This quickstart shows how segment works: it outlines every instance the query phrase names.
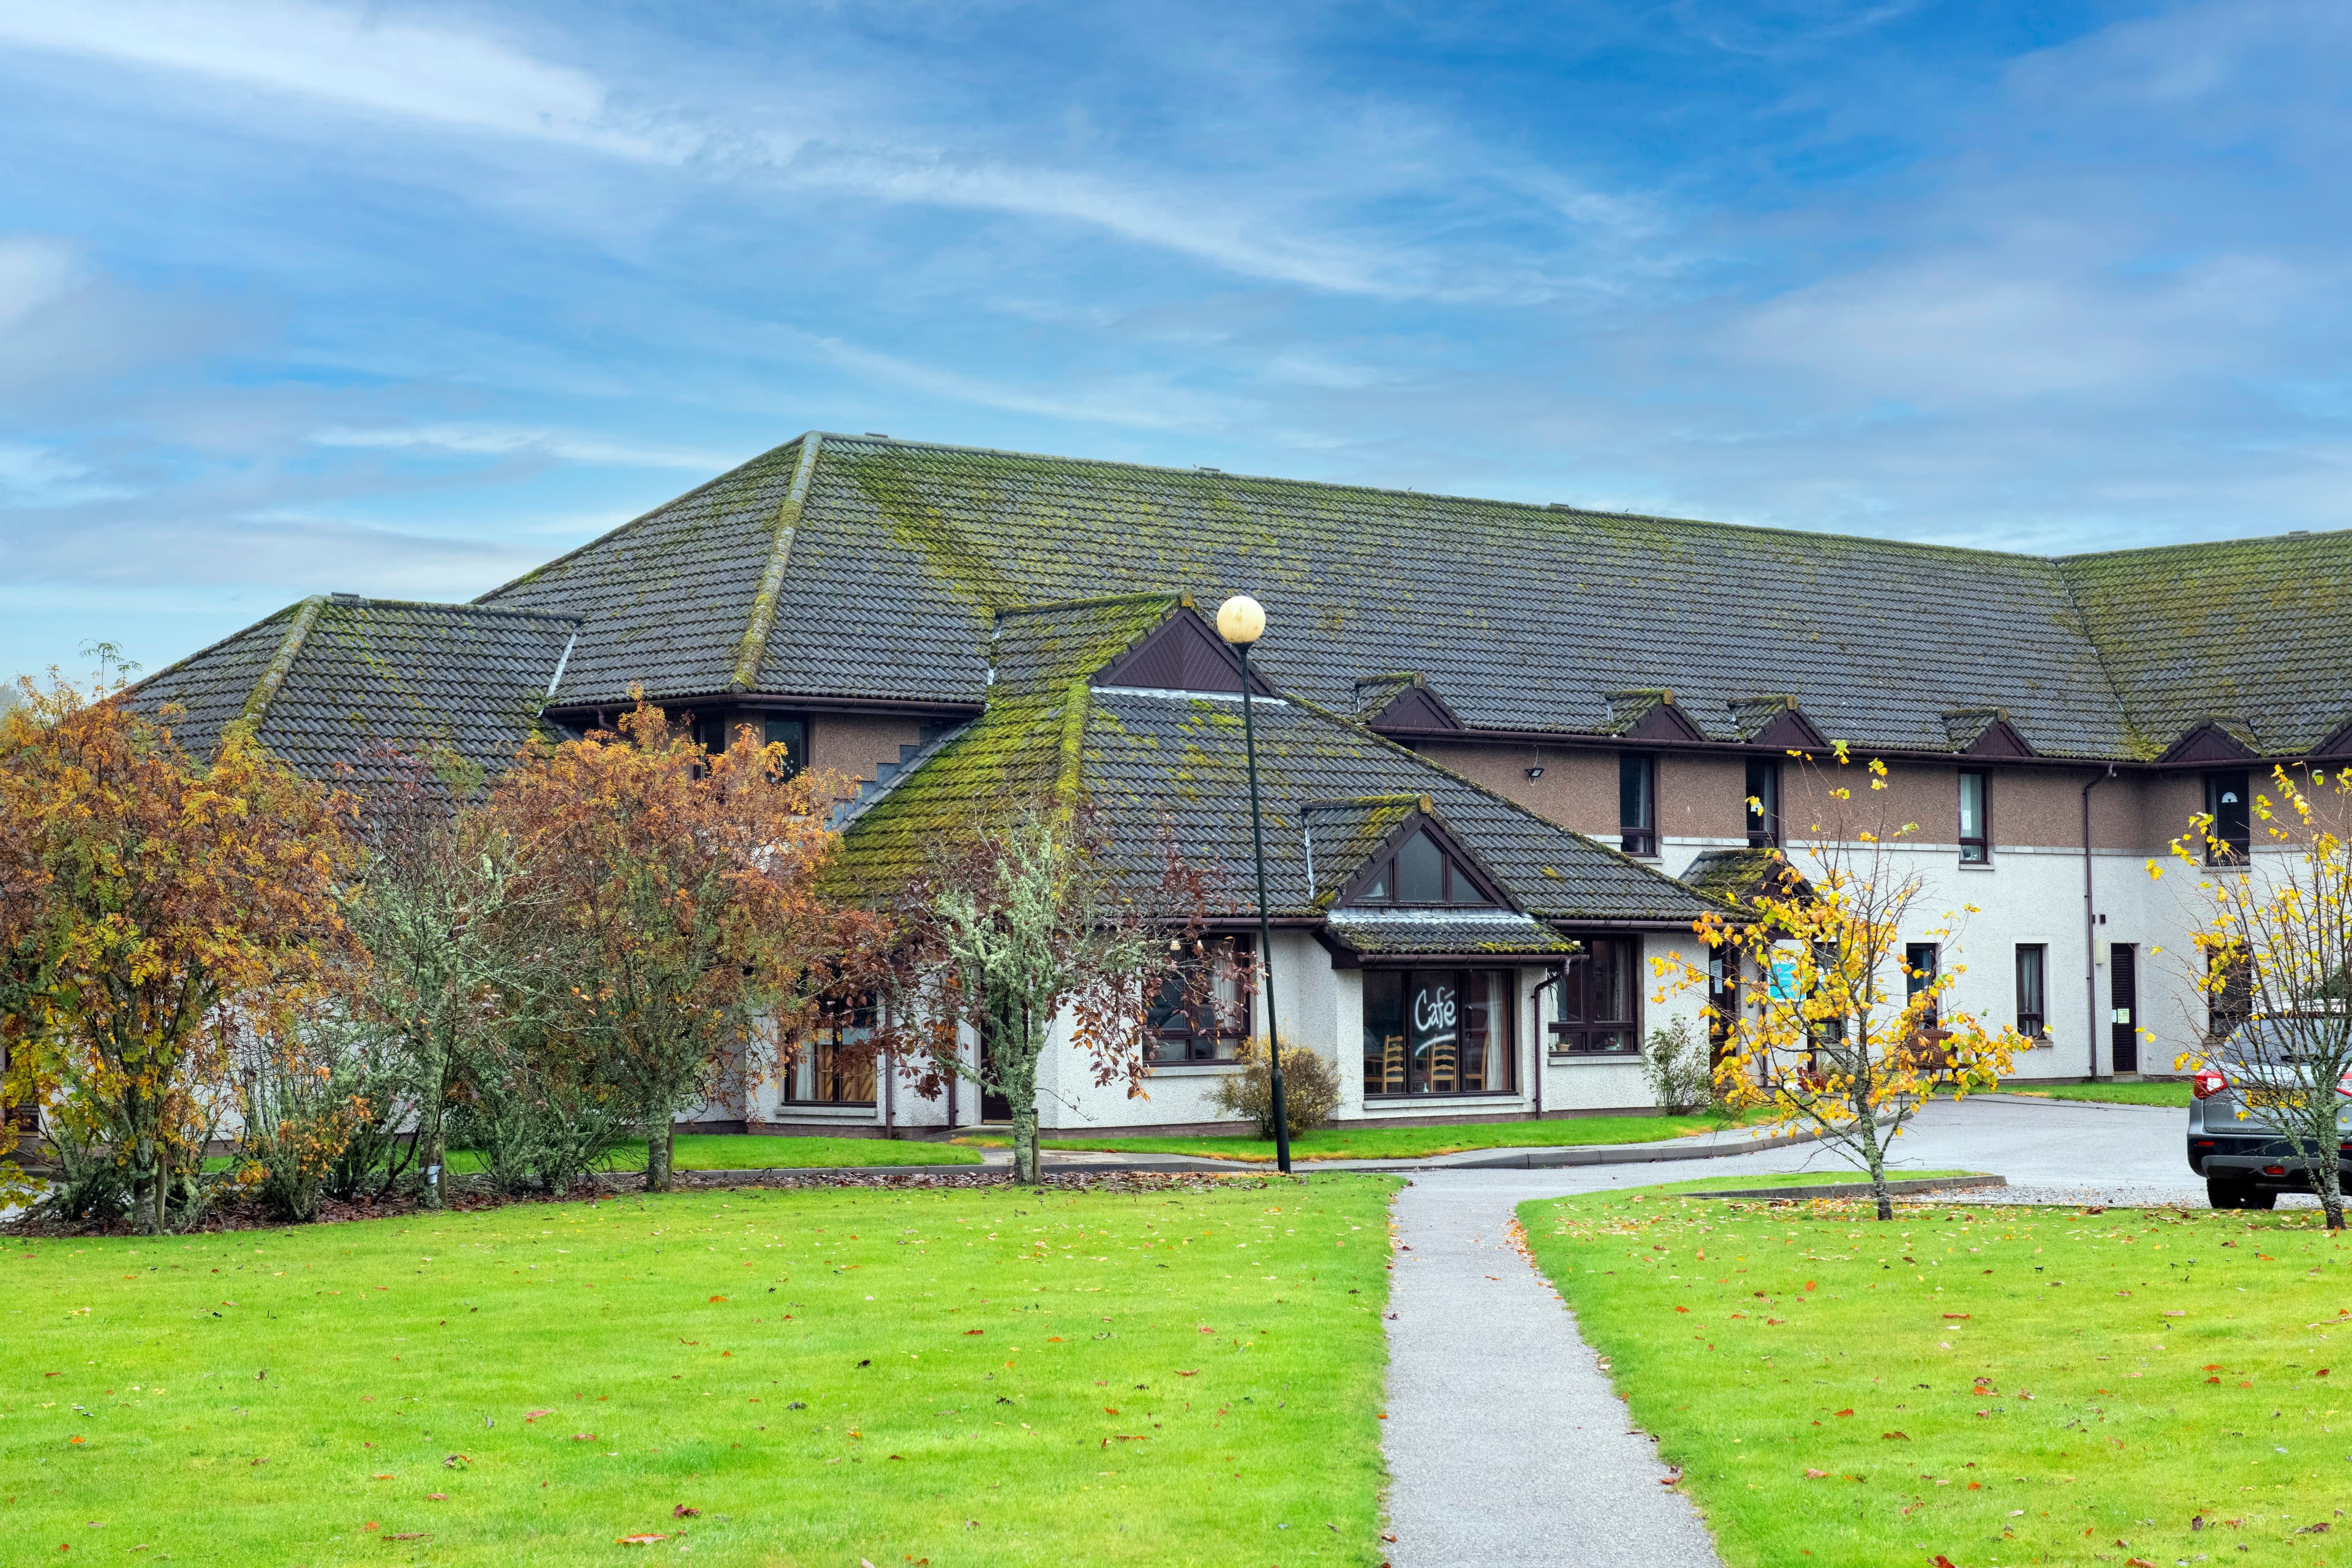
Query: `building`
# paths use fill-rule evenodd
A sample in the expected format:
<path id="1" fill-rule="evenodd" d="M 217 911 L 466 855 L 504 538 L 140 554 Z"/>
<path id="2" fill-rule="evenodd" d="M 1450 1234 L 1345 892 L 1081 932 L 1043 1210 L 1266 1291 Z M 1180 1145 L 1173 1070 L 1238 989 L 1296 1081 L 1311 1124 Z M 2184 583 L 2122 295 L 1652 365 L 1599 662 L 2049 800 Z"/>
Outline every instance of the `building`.
<path id="1" fill-rule="evenodd" d="M 862 781 L 846 822 L 852 853 L 877 864 L 991 777 L 1034 782 L 1077 724 L 1080 782 L 1097 801 L 1181 824 L 1191 854 L 1245 866 L 1234 714 L 1240 671 L 1193 609 L 1245 590 L 1265 603 L 1272 628 L 1260 647 L 1278 1005 L 1286 1036 L 1337 1056 L 1358 1118 L 1562 1114 L 1643 1104 L 1632 1043 L 1696 998 L 1660 991 L 1650 961 L 1691 949 L 1689 921 L 1804 819 L 1814 776 L 1790 757 L 1839 741 L 1889 765 L 1895 798 L 1919 827 L 1902 852 L 1948 906 L 1976 908 L 1951 950 L 1917 955 L 1957 971 L 1957 1001 L 2039 1039 L 2018 1075 L 2060 1080 L 2169 1067 L 2210 1019 L 2176 964 L 2195 879 L 2144 869 L 2209 805 L 2242 833 L 2249 791 L 2273 761 L 2352 760 L 2352 533 L 2294 535 L 2056 559 L 812 433 L 467 605 L 394 604 L 342 594 L 304 601 L 151 678 L 142 697 L 184 705 L 183 737 L 201 749 L 234 722 L 321 774 L 373 740 L 437 741 L 493 769 L 536 727 L 599 724 L 643 691 L 720 738 L 748 723 L 803 761 Z M 986 1108 L 909 1100 L 888 1078 L 819 1070 L 814 1057 L 793 1080 L 730 1112 L 744 1121 L 856 1127 L 968 1121 Z M 1047 1126 L 1197 1125 L 1219 1047 L 1177 1028 L 1146 1101 L 1100 1101 L 1076 1081 L 1048 1085 Z M 1476 994 L 1486 1035 L 1436 1069 L 1409 1017 L 1447 987 L 1467 1028 Z M 1381 867 L 1441 889 L 1376 909 Z M 1389 1048 L 1402 1008 L 1408 1062 Z"/>

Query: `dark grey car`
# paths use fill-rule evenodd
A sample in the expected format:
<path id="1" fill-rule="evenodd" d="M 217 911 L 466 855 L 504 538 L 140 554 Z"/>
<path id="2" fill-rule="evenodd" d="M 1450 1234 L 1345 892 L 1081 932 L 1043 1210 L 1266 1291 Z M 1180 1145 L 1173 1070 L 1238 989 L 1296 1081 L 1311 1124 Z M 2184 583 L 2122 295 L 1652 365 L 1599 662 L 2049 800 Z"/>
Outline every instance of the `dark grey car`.
<path id="1" fill-rule="evenodd" d="M 2232 1033 L 2219 1054 L 2221 1069 L 2207 1068 L 2195 1075 L 2186 1148 L 2189 1167 L 2207 1181 L 2210 1201 L 2214 1208 L 2273 1208 L 2280 1191 L 2313 1192 L 2314 1160 L 2297 1157 L 2289 1142 L 2244 1099 L 2244 1090 L 2267 1083 L 2291 1085 L 2298 1075 L 2278 1045 L 2265 1036 L 2263 1021 L 2255 1019 Z M 2338 1129 L 2335 1153 L 2345 1186 L 2352 1188 L 2352 1100 L 2336 1091 Z"/>

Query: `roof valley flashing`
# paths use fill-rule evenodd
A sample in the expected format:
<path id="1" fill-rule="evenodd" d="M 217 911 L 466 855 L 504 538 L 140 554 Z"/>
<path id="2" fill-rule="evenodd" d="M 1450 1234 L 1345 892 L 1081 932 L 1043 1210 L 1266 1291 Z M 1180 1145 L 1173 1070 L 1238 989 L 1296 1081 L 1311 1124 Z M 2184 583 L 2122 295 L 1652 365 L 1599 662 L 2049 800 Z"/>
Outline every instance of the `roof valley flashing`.
<path id="1" fill-rule="evenodd" d="M 1115 605 L 1188 587 L 1205 605 L 1246 589 L 1267 604 L 1274 627 L 1251 660 L 1266 688 L 1409 739 L 1760 751 L 1834 736 L 1875 754 L 1995 758 L 2016 766 L 2188 766 L 2238 749 L 2252 759 L 2352 754 L 2352 533 L 2335 531 L 2056 558 L 814 433 L 793 440 L 463 606 L 306 601 L 142 682 L 142 700 L 181 701 L 188 743 L 207 748 L 238 718 L 310 767 L 349 759 L 364 741 L 443 740 L 494 766 L 547 714 L 574 721 L 624 705 L 633 686 L 670 706 L 758 705 L 965 717 L 989 702 L 999 619 L 1034 605 Z M 1198 648 L 1167 652 L 1192 669 Z"/>

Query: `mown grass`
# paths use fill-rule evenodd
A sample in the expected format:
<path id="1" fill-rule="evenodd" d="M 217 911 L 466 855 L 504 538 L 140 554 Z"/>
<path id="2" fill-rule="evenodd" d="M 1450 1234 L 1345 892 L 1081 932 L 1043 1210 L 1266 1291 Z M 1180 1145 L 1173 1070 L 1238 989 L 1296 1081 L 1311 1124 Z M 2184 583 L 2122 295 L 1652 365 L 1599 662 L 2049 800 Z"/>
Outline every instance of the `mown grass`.
<path id="1" fill-rule="evenodd" d="M 1485 1149 L 1579 1146 L 1666 1141 L 1712 1131 L 1730 1124 L 1705 1116 L 1631 1115 L 1433 1126 L 1386 1126 L 1356 1122 L 1302 1133 L 1291 1142 L 1294 1159 L 1405 1159 Z M 1192 1156 L 1269 1164 L 1277 1158 L 1274 1142 L 1249 1135 L 1176 1136 L 1139 1135 L 1099 1138 L 1061 1137 L 1040 1140 L 1043 1148 Z M 1004 1137 L 984 1133 L 965 1135 L 956 1141 L 982 1147 L 1004 1146 Z"/>
<path id="2" fill-rule="evenodd" d="M 703 1563 L 778 1565 L 1243 1563 L 1377 1563 L 1389 1180 L 1344 1176 L 1131 1193 L 844 1190 L 681 1194 L 197 1237 L 7 1241 L 0 1255 L 0 1557 L 246 1564 L 580 1563 L 625 1554 L 617 1541 L 642 1532 Z"/>
<path id="3" fill-rule="evenodd" d="M 2000 1563 L 2340 1563 L 2352 1522 L 2352 1434 L 2338 1384 L 2352 1369 L 2352 1248 L 2304 1216 L 1908 1205 L 1883 1225 L 1866 1205 L 1822 1202 L 1797 1208 L 1653 1194 L 1533 1202 L 1519 1210 L 1529 1245 L 1667 1462 L 1676 1465 L 1734 1568 L 1930 1563 L 1939 1552 L 1958 1568 Z"/>
<path id="4" fill-rule="evenodd" d="M 2037 1086 L 2004 1085 L 2000 1092 L 2060 1100 L 2095 1101 L 2185 1109 L 2191 1101 L 2191 1088 L 2187 1082 L 2147 1081 L 2139 1082 L 2098 1082 L 2081 1084 Z"/>
<path id="5" fill-rule="evenodd" d="M 1868 1181 L 1866 1171 L 1834 1169 L 1787 1173 L 1756 1173 L 1736 1176 L 1717 1176 L 1676 1182 L 1667 1185 L 1643 1188 L 1645 1192 L 1655 1194 L 1699 1193 L 1836 1184 Z M 1900 1181 L 1966 1176 L 1982 1173 L 1957 1169 L 1889 1171 L 1891 1180 Z"/>
<path id="6" fill-rule="evenodd" d="M 680 1134 L 675 1137 L 675 1158 L 677 1170 L 739 1170 L 842 1166 L 884 1167 L 930 1164 L 979 1164 L 982 1158 L 972 1150 L 934 1142 L 825 1136 Z M 646 1157 L 645 1142 L 636 1139 L 620 1145 L 608 1162 L 610 1169 L 643 1171 Z M 452 1173 L 478 1172 L 481 1161 L 469 1151 L 452 1150 L 448 1162 Z"/>

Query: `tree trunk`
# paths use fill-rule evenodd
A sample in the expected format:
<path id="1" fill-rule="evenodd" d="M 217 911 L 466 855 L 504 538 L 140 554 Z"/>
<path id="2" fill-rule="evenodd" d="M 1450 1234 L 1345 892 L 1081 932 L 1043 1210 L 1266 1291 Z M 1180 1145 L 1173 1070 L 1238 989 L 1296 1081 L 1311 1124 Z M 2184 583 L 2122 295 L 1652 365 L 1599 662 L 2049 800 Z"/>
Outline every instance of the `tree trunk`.
<path id="1" fill-rule="evenodd" d="M 1894 1218 L 1884 1159 L 1884 1153 L 1874 1125 L 1864 1140 L 1868 1160 L 1872 1187 L 1877 1208 L 1877 1219 L 1889 1222 Z"/>
<path id="2" fill-rule="evenodd" d="M 665 1113 L 657 1126 L 647 1128 L 647 1163 L 645 1189 L 649 1192 L 669 1192 L 672 1188 L 675 1131 L 673 1119 Z"/>
<path id="3" fill-rule="evenodd" d="M 445 1207 L 444 1177 L 446 1152 L 446 1116 L 435 1113 L 424 1133 L 418 1154 L 425 1182 L 420 1195 L 420 1205 L 432 1210 Z"/>
<path id="4" fill-rule="evenodd" d="M 1037 1144 L 1036 1070 L 1042 1046 L 1033 1024 L 1024 1012 L 1017 1045 L 996 1068 L 1011 1110 L 1014 1177 L 1018 1184 L 1034 1186 L 1040 1184 L 1041 1173 Z"/>
<path id="5" fill-rule="evenodd" d="M 2325 1213 L 2326 1228 L 2331 1231 L 2343 1231 L 2346 1226 L 2338 1148 L 2323 1142 L 2316 1150 L 2313 1172 L 2315 1187 Z M 2335 1113 L 2334 1094 L 2331 1089 L 2326 1110 L 2332 1120 Z M 2344 1141 L 2339 1131 L 2334 1142 L 2339 1144 Z"/>

